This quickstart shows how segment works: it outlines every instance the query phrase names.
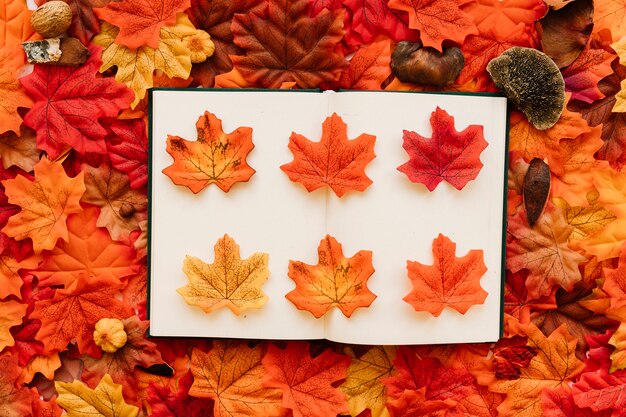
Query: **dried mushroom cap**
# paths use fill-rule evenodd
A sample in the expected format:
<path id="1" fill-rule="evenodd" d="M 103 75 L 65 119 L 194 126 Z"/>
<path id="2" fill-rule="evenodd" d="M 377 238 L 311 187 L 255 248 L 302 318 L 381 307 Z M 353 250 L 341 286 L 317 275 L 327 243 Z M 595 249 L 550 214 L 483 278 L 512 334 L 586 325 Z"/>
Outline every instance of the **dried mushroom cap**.
<path id="1" fill-rule="evenodd" d="M 446 49 L 442 53 L 433 48 L 427 47 L 422 47 L 421 43 L 416 43 L 405 41 L 401 41 L 395 48 L 391 58 L 391 67 L 394 74 L 402 82 L 428 85 L 443 86 L 453 83 L 456 79 L 464 66 L 464 57 L 460 49 L 455 47 Z"/>
<path id="2" fill-rule="evenodd" d="M 563 78 L 558 67 L 546 54 L 531 48 L 514 47 L 507 50 L 498 57 L 491 60 L 487 66 L 487 70 L 495 83 L 505 94 L 524 114 L 532 125 L 541 131 L 553 126 L 558 120 L 563 110 L 565 99 L 565 86 Z"/>

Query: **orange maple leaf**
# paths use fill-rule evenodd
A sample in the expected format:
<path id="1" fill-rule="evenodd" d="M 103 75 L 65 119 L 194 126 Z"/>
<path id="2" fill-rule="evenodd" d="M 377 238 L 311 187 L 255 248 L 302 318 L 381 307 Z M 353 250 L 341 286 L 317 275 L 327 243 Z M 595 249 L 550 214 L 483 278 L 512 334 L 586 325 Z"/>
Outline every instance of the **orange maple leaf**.
<path id="1" fill-rule="evenodd" d="M 349 65 L 342 73 L 337 86 L 342 89 L 363 90 L 380 90 L 383 82 L 388 78 L 391 73 L 390 63 L 391 61 L 391 49 L 389 40 L 384 40 L 360 47 L 351 59 Z"/>
<path id="2" fill-rule="evenodd" d="M 494 32 L 498 41 L 506 42 L 508 38 L 507 34 L 513 30 L 521 23 L 527 27 L 532 26 L 535 21 L 545 15 L 547 8 L 546 4 L 540 0 L 476 0 L 472 1 L 464 1 L 460 8 L 465 12 L 471 15 L 480 33 Z"/>
<path id="3" fill-rule="evenodd" d="M 32 238 L 34 252 L 38 254 L 45 249 L 49 250 L 54 248 L 58 239 L 68 240 L 68 233 L 66 223 L 67 218 L 70 214 L 82 211 L 79 201 L 85 190 L 82 171 L 75 177 L 71 178 L 67 176 L 60 162 L 52 162 L 44 157 L 34 168 L 35 177 L 32 182 L 20 175 L 13 179 L 2 181 L 10 203 L 20 206 L 21 211 L 11 217 L 2 232 L 18 240 Z"/>
<path id="4" fill-rule="evenodd" d="M 334 306 L 338 307 L 346 317 L 350 317 L 358 307 L 368 307 L 377 297 L 367 287 L 367 281 L 374 272 L 372 261 L 372 251 L 360 250 L 351 258 L 344 257 L 341 246 L 334 237 L 327 235 L 320 243 L 318 250 L 319 261 L 317 265 L 309 265 L 299 261 L 289 261 L 289 276 L 296 284 L 296 288 L 285 295 L 298 309 L 308 311 L 318 318 L 322 317 Z"/>
<path id="5" fill-rule="evenodd" d="M 176 184 L 188 187 L 192 192 L 197 193 L 206 188 L 209 184 L 214 183 L 223 191 L 228 192 L 235 183 L 248 181 L 255 172 L 246 162 L 246 156 L 254 147 L 252 140 L 252 129 L 248 127 L 240 127 L 228 134 L 224 133 L 221 120 L 207 110 L 198 120 L 196 124 L 198 135 L 196 141 L 192 142 L 176 136 L 167 135 L 167 151 L 174 159 L 174 163 L 162 171 Z"/>
<path id="6" fill-rule="evenodd" d="M 18 112 L 18 107 L 32 107 L 33 102 L 18 81 L 17 74 L 21 66 L 21 62 L 15 66 L 11 63 L 11 55 L 7 56 L 5 51 L 0 50 L 0 133 L 11 131 L 19 133 L 22 119 Z"/>
<path id="7" fill-rule="evenodd" d="M 614 40 L 619 40 L 622 36 L 626 35 L 626 0 L 596 0 L 594 3 L 595 10 L 593 15 L 594 25 L 594 31 L 598 31 L 601 29 L 606 28 L 610 29 Z"/>
<path id="8" fill-rule="evenodd" d="M 424 46 L 432 47 L 442 52 L 442 43 L 446 40 L 451 40 L 461 45 L 467 35 L 478 33 L 475 25 L 471 16 L 461 10 L 459 2 L 452 0 L 390 0 L 388 4 L 389 8 L 405 11 L 409 14 L 409 28 L 420 30 L 420 40 Z"/>
<path id="9" fill-rule="evenodd" d="M 0 301 L 0 351 L 2 351 L 8 346 L 13 346 L 15 342 L 13 337 L 10 332 L 10 328 L 21 324 L 22 320 L 26 313 L 28 306 L 27 304 L 23 304 L 14 300 L 3 301 L 5 302 Z"/>
<path id="10" fill-rule="evenodd" d="M 21 298 L 20 289 L 23 283 L 21 276 L 19 275 L 19 271 L 23 269 L 32 269 L 37 267 L 42 259 L 41 255 L 33 255 L 19 261 L 19 262 L 13 257 L 7 254 L 0 253 L 0 299 L 5 298 L 11 295 Z"/>
<path id="11" fill-rule="evenodd" d="M 111 2 L 106 7 L 94 9 L 99 18 L 121 29 L 114 42 L 128 47 L 134 49 L 147 45 L 152 48 L 158 49 L 160 29 L 164 26 L 173 26 L 176 21 L 176 14 L 190 8 L 190 0 L 127 0 L 122 2 Z"/>
<path id="12" fill-rule="evenodd" d="M 372 182 L 365 173 L 365 166 L 376 157 L 374 151 L 375 136 L 364 133 L 350 141 L 347 136 L 347 126 L 337 114 L 333 113 L 331 117 L 326 118 L 322 126 L 322 136 L 320 142 L 312 142 L 303 136 L 293 132 L 290 137 L 289 148 L 294 156 L 294 160 L 280 167 L 287 174 L 291 181 L 298 182 L 304 185 L 309 192 L 327 185 L 341 198 L 348 190 L 364 191 Z"/>
<path id="13" fill-rule="evenodd" d="M 263 387 L 262 381 L 266 373 L 261 361 L 266 350 L 263 346 L 249 347 L 247 342 L 233 341 L 214 341 L 211 349 L 207 354 L 194 347 L 192 354 L 190 368 L 194 378 L 194 382 L 189 391 L 189 395 L 201 398 L 211 398 L 214 402 L 214 416 L 219 417 L 225 417 L 250 415 L 269 416 L 283 415 L 285 410 L 282 406 L 282 393 L 279 389 Z"/>
<path id="14" fill-rule="evenodd" d="M 263 307 L 268 297 L 261 291 L 260 286 L 269 278 L 268 261 L 269 255 L 262 253 L 256 253 L 247 259 L 242 260 L 240 256 L 239 247 L 231 237 L 225 235 L 214 245 L 215 259 L 213 264 L 208 264 L 195 257 L 187 255 L 182 269 L 189 279 L 188 284 L 176 291 L 184 297 L 188 304 L 198 306 L 208 313 L 226 305 L 236 316 L 246 309 Z"/>
<path id="15" fill-rule="evenodd" d="M 412 261 L 407 261 L 408 275 L 413 287 L 411 292 L 402 299 L 408 303 L 417 311 L 428 311 L 435 317 L 439 316 L 445 307 L 450 307 L 463 314 L 472 306 L 483 303 L 488 294 L 480 285 L 480 280 L 487 270 L 483 260 L 483 250 L 470 250 L 467 255 L 460 258 L 456 258 L 456 244 L 440 233 L 437 238 L 433 240 L 432 250 L 435 263 L 431 266 Z"/>

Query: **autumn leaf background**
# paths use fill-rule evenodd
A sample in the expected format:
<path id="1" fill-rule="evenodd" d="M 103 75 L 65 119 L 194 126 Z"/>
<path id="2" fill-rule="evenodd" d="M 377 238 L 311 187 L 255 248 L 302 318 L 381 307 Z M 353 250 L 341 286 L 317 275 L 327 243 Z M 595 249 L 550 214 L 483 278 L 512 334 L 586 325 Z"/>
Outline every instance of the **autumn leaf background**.
<path id="1" fill-rule="evenodd" d="M 74 15 L 68 34 L 79 39 L 92 53 L 87 63 L 77 67 L 27 66 L 20 42 L 36 39 L 25 0 L 0 0 L 0 119 L 0 417 L 104 415 L 108 416 L 351 416 L 615 417 L 624 415 L 626 383 L 626 128 L 626 0 L 594 0 L 593 26 L 561 0 L 133 0 L 66 0 Z M 446 90 L 478 92 L 497 91 L 485 69 L 488 61 L 514 45 L 541 49 L 546 20 L 539 31 L 535 22 L 556 9 L 564 15 L 562 27 L 575 31 L 580 56 L 561 69 L 568 94 L 567 107 L 557 124 L 544 132 L 534 128 L 519 111 L 511 112 L 504 337 L 498 343 L 427 346 L 351 346 L 328 342 L 270 342 L 148 338 L 146 314 L 147 89 L 153 86 L 405 90 L 434 89 L 395 80 L 390 68 L 391 54 L 399 41 L 417 41 L 437 49 L 459 46 L 466 61 L 459 78 Z M 522 201 L 523 173 L 535 156 L 548 162 L 553 184 L 546 209 L 533 228 L 528 225 Z M 97 343 L 93 336 L 97 323 L 120 323 L 102 330 Z M 564 42 L 556 48 L 557 55 L 572 57 Z"/>

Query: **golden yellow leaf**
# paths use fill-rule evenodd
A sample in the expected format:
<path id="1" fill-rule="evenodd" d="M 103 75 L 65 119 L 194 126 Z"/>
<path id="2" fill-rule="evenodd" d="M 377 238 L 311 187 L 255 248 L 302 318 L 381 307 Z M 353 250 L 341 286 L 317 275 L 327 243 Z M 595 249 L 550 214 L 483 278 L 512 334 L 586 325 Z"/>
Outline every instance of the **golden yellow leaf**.
<path id="1" fill-rule="evenodd" d="M 567 224 L 574 227 L 574 229 L 568 239 L 569 242 L 583 239 L 601 229 L 618 218 L 613 213 L 597 203 L 597 192 L 589 192 L 587 198 L 589 205 L 585 206 L 570 206 L 563 198 L 556 198 L 554 202 L 563 212 Z M 596 194 L 595 198 L 590 200 L 589 195 Z"/>
<path id="2" fill-rule="evenodd" d="M 616 95 L 616 102 L 612 110 L 612 112 L 619 112 L 621 113 L 626 112 L 626 80 L 621 81 L 621 89 Z"/>
<path id="3" fill-rule="evenodd" d="M 215 255 L 215 260 L 213 264 L 208 264 L 197 258 L 187 255 L 182 269 L 189 279 L 189 283 L 177 290 L 185 299 L 188 304 L 201 307 L 205 312 L 209 313 L 221 307 L 226 306 L 237 315 L 246 309 L 262 307 L 269 298 L 259 289 L 269 276 L 268 263 L 269 254 L 255 253 L 249 258 L 242 260 L 240 256 L 239 247 L 231 237 L 225 235 L 214 245 Z"/>
<path id="4" fill-rule="evenodd" d="M 153 87 L 153 74 L 155 70 L 161 70 L 170 78 L 178 77 L 184 79 L 188 79 L 191 69 L 191 51 L 184 45 L 184 39 L 195 34 L 196 30 L 185 14 L 177 14 L 176 25 L 161 28 L 159 42 L 157 50 L 146 45 L 133 50 L 114 42 L 120 29 L 105 22 L 102 23 L 101 32 L 94 37 L 93 42 L 105 48 L 102 54 L 102 65 L 99 71 L 103 72 L 112 67 L 117 66 L 115 78 L 118 82 L 124 83 L 135 92 L 135 100 L 130 104 L 133 109 L 145 95 L 147 89 Z"/>
<path id="5" fill-rule="evenodd" d="M 345 353 L 351 356 L 351 360 L 344 383 L 340 387 L 347 397 L 351 415 L 355 416 L 370 408 L 372 417 L 384 417 L 390 415 L 385 406 L 387 398 L 385 386 L 381 383 L 381 379 L 391 376 L 394 369 L 393 361 L 395 354 L 395 346 L 373 346 L 361 356 L 357 357 L 351 348 L 346 348 Z"/>
<path id="6" fill-rule="evenodd" d="M 615 347 L 615 350 L 612 352 L 610 357 L 612 361 L 612 364 L 610 370 L 612 372 L 622 369 L 626 369 L 626 323 L 622 322 L 609 341 L 609 343 Z"/>
<path id="7" fill-rule="evenodd" d="M 10 332 L 11 327 L 21 324 L 28 306 L 27 304 L 22 304 L 14 300 L 10 300 L 5 302 L 0 302 L 0 353 L 6 346 L 13 346 L 15 342 Z"/>
<path id="8" fill-rule="evenodd" d="M 137 407 L 126 404 L 122 394 L 122 386 L 114 383 L 109 375 L 105 374 L 94 390 L 91 389 L 86 385 L 77 379 L 71 383 L 66 383 L 59 381 L 55 381 L 55 386 L 59 395 L 57 399 L 57 404 L 67 411 L 67 417 L 136 417 L 139 411 Z"/>

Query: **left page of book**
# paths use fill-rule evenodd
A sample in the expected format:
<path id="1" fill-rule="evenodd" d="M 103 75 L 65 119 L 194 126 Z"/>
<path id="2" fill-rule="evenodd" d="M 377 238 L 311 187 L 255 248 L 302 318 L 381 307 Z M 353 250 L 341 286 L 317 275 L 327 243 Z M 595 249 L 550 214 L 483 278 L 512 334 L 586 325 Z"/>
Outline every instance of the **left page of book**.
<path id="1" fill-rule="evenodd" d="M 287 276 L 289 259 L 316 258 L 316 247 L 310 243 L 318 241 L 325 228 L 326 208 L 326 193 L 323 188 L 309 194 L 294 185 L 279 168 L 293 159 L 288 147 L 289 139 L 293 129 L 308 137 L 320 137 L 321 125 L 315 122 L 327 114 L 327 95 L 315 92 L 259 91 L 155 90 L 152 94 L 152 126 L 150 266 L 149 298 L 150 334 L 154 336 L 177 336 L 278 339 L 323 339 L 323 321 L 317 320 L 307 312 L 298 311 L 284 296 L 296 286 Z M 229 133 L 242 126 L 251 127 L 254 146 L 246 161 L 256 172 L 249 181 L 234 184 L 227 193 L 212 184 L 195 195 L 186 187 L 174 184 L 162 171 L 174 162 L 166 150 L 167 135 L 175 135 L 192 142 L 197 138 L 196 121 L 207 110 L 221 120 L 224 132 Z M 206 314 L 200 307 L 189 305 L 177 290 L 190 282 L 182 269 L 186 254 L 195 257 L 208 264 L 215 262 L 214 246 L 227 233 L 240 247 L 241 258 L 245 259 L 258 252 L 269 254 L 269 277 L 260 289 L 270 298 L 261 308 L 246 310 L 237 315 L 225 306 Z"/>

